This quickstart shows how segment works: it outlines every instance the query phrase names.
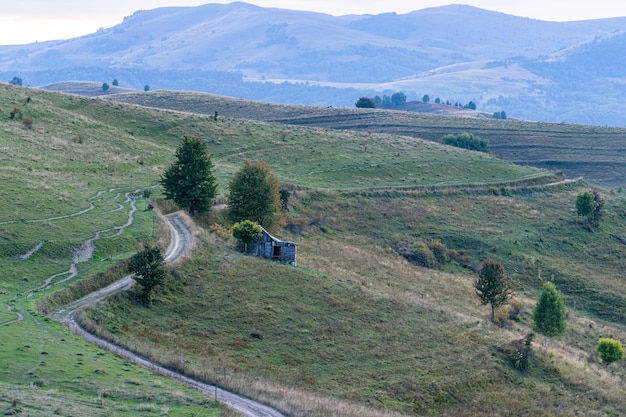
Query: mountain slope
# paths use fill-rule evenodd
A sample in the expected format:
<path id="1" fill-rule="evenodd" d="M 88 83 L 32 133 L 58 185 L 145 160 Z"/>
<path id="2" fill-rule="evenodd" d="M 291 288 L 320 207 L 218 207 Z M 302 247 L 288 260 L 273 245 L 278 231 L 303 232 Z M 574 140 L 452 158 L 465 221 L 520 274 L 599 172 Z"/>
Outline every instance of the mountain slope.
<path id="1" fill-rule="evenodd" d="M 612 79 L 622 75 L 619 65 L 607 65 L 615 70 L 609 75 L 604 66 L 588 66 L 584 72 L 576 70 L 576 77 L 585 74 L 593 83 L 571 83 L 571 71 L 548 70 L 543 64 L 546 58 L 580 45 L 588 45 L 599 62 L 611 62 L 616 55 L 593 41 L 626 29 L 626 18 L 557 23 L 522 18 L 460 5 L 425 9 L 406 14 L 356 15 L 335 17 L 324 14 L 259 7 L 239 2 L 228 4 L 211 4 L 195 7 L 171 7 L 136 12 L 114 27 L 69 40 L 13 46 L 0 46 L 0 79 L 9 80 L 18 75 L 30 86 L 70 80 L 110 81 L 116 77 L 123 87 L 142 89 L 147 84 L 152 88 L 199 90 L 238 97 L 297 104 L 352 106 L 358 97 L 402 90 L 412 99 L 420 99 L 424 93 L 441 99 L 466 103 L 473 100 L 482 111 L 492 112 L 504 110 L 512 117 L 543 121 L 625 125 L 626 119 L 616 107 L 622 96 L 622 87 L 613 88 Z"/>

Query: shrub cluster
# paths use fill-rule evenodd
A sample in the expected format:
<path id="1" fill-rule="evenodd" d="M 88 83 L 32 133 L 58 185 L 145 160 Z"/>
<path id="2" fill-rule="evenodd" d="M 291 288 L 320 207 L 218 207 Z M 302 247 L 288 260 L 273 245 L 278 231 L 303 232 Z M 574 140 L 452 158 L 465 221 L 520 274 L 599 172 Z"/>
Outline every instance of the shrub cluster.
<path id="1" fill-rule="evenodd" d="M 448 134 L 443 136 L 440 140 L 441 143 L 448 145 L 470 150 L 482 152 L 488 152 L 488 141 L 479 137 L 471 133 L 465 132 L 460 134 Z"/>
<path id="2" fill-rule="evenodd" d="M 530 333 L 523 339 L 514 341 L 511 345 L 510 358 L 514 367 L 521 372 L 527 372 L 530 368 L 532 361 L 535 356 L 532 346 L 532 342 L 534 337 L 534 333 Z"/>
<path id="3" fill-rule="evenodd" d="M 394 250 L 410 262 L 428 268 L 435 269 L 451 262 L 455 261 L 464 266 L 470 265 L 472 259 L 466 256 L 454 249 L 450 249 L 438 239 L 428 241 L 420 240 L 412 242 L 396 242 L 394 245 Z"/>

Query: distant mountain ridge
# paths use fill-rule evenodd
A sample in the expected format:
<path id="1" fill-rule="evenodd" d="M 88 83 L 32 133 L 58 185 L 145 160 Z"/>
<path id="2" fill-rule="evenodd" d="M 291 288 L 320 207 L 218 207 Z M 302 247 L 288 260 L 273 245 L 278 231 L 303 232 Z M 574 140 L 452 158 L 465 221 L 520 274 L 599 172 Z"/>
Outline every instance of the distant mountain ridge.
<path id="1" fill-rule="evenodd" d="M 0 81 L 10 81 L 14 75 L 22 78 L 25 85 L 37 86 L 67 80 L 85 80 L 109 82 L 116 77 L 122 87 L 141 89 L 147 84 L 152 88 L 198 90 L 250 99 L 296 104 L 352 106 L 358 96 L 404 91 L 411 100 L 419 100 L 425 94 L 454 102 L 474 101 L 482 111 L 493 112 L 504 110 L 511 116 L 533 120 L 595 124 L 626 125 L 626 117 L 620 109 L 626 81 L 624 58 L 626 18 L 607 19 L 560 23 L 535 20 L 459 5 L 423 9 L 406 14 L 353 15 L 336 17 L 324 14 L 262 7 L 238 2 L 227 4 L 211 4 L 195 7 L 168 7 L 136 12 L 114 27 L 73 39 L 24 45 L 0 46 Z"/>

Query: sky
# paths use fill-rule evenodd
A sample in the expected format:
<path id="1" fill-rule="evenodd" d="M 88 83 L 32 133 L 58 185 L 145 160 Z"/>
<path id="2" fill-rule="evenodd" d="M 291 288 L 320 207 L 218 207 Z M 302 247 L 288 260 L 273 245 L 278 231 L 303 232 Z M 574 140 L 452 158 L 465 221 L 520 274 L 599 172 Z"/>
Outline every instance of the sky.
<path id="1" fill-rule="evenodd" d="M 18 0 L 9 2 L 3 8 L 0 17 L 0 45 L 22 44 L 40 41 L 71 38 L 92 33 L 101 28 L 109 28 L 122 22 L 124 17 L 131 15 L 136 11 L 171 6 L 196 6 L 208 3 L 228 3 L 232 0 L 54 0 Z M 389 12 L 401 14 L 425 8 L 447 5 L 452 3 L 466 4 L 485 9 L 528 18 L 552 21 L 568 21 L 626 16 L 626 1 L 622 0 L 246 0 L 246 2 L 263 7 L 274 7 L 288 9 L 313 11 L 335 15 L 358 14 L 375 14 Z"/>

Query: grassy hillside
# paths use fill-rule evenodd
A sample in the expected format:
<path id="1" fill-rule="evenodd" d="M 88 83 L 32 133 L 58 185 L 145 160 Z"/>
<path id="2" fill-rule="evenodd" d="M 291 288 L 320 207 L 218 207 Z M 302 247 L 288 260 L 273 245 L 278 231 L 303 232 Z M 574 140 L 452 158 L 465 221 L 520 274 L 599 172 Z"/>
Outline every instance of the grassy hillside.
<path id="1" fill-rule="evenodd" d="M 287 106 L 225 98 L 208 94 L 185 92 L 155 92 L 148 93 L 131 93 L 108 96 L 109 99 L 155 107 L 210 114 L 218 113 L 225 116 L 317 127 L 384 133 L 421 138 L 437 142 L 444 134 L 468 132 L 476 134 L 489 141 L 491 152 L 500 158 L 522 165 L 528 165 L 551 170 L 561 170 L 570 178 L 581 177 L 607 187 L 626 187 L 626 129 L 578 125 L 527 122 L 515 120 L 489 120 L 472 117 L 442 117 L 430 114 L 379 110 L 318 108 L 299 106 Z"/>
<path id="2" fill-rule="evenodd" d="M 50 415 L 42 405 L 53 396 L 76 408 L 59 408 L 59 413 L 79 415 L 155 415 L 209 415 L 221 412 L 197 395 L 88 346 L 32 310 L 35 300 L 65 286 L 71 264 L 95 236 L 93 259 L 76 262 L 79 280 L 121 261 L 156 233 L 152 213 L 145 210 L 145 197 L 169 163 L 181 138 L 189 134 L 207 139 L 222 191 L 244 158 L 265 160 L 292 190 L 290 227 L 299 234 L 280 234 L 299 243 L 299 268 L 290 267 L 241 256 L 232 249 L 232 243 L 200 229 L 194 256 L 175 269 L 150 310 L 137 305 L 124 295 L 95 308 L 82 318 L 108 336 L 162 362 L 272 403 L 294 416 L 331 415 L 353 416 L 412 415 L 493 415 L 493 409 L 515 410 L 516 415 L 626 415 L 620 389 L 626 372 L 623 363 L 604 369 L 592 353 L 599 335 L 626 340 L 622 273 L 626 248 L 618 238 L 626 236 L 626 201 L 623 194 L 599 189 L 606 201 L 606 221 L 594 234 L 583 229 L 573 213 L 575 194 L 592 186 L 580 182 L 546 186 L 554 178 L 544 171 L 509 164 L 488 155 L 466 152 L 411 138 L 280 125 L 183 112 L 170 112 L 114 102 L 0 85 L 0 145 L 4 151 L 0 167 L 4 194 L 0 224 L 3 268 L 0 301 L 25 314 L 26 320 L 0 328 L 3 376 L 0 380 L 0 407 L 10 409 L 14 402 L 32 415 Z M 523 375 L 511 367 L 507 352 L 511 343 L 529 332 L 529 313 L 542 281 L 552 279 L 567 298 L 570 330 L 564 340 L 552 342 L 551 355 L 540 350 L 532 372 Z M 522 313 L 504 329 L 487 323 L 488 308 L 480 306 L 471 289 L 473 269 L 487 255 L 502 261 L 516 283 Z M 457 253 L 457 260 L 436 271 L 408 263 L 398 252 L 398 244 L 437 239 Z M 15 107 L 22 108 L 22 120 L 9 117 Z M 16 313 L 4 310 L 0 320 L 12 320 Z M 28 116 L 34 120 L 30 129 L 23 121 Z M 537 242 L 541 226 L 543 243 Z"/>
<path id="3" fill-rule="evenodd" d="M 206 234 L 193 259 L 177 269 L 155 306 L 146 311 L 124 296 L 91 311 L 83 320 L 96 321 L 104 334 L 174 366 L 209 380 L 260 397 L 295 416 L 337 416 L 446 415 L 501 416 L 538 415 L 623 415 L 626 411 L 620 386 L 626 374 L 624 363 L 605 368 L 593 353 L 598 337 L 606 335 L 625 341 L 626 329 L 623 265 L 626 253 L 624 245 L 609 235 L 609 231 L 625 232 L 626 199 L 608 197 L 612 221 L 593 235 L 581 228 L 569 209 L 580 187 L 575 188 L 511 196 L 475 195 L 399 195 L 382 198 L 301 192 L 295 203 L 299 223 L 307 225 L 300 236 L 285 235 L 299 243 L 298 269 L 240 255 L 232 250 L 233 245 Z M 475 274 L 453 263 L 438 272 L 410 264 L 393 250 L 393 241 L 436 237 L 478 262 L 488 256 L 502 261 L 516 285 L 519 320 L 505 320 L 501 327 L 488 323 L 489 308 L 480 305 L 471 287 Z M 564 295 L 568 308 L 568 332 L 564 339 L 552 341 L 547 352 L 536 338 L 537 358 L 528 374 L 514 370 L 508 351 L 530 331 L 530 313 L 543 280 L 553 280 Z M 537 207 L 542 206 L 544 231 L 543 247 L 538 244 Z M 184 352 L 185 363 L 171 360 L 171 350 Z M 354 402 L 374 408 L 367 410 L 350 406 Z"/>

